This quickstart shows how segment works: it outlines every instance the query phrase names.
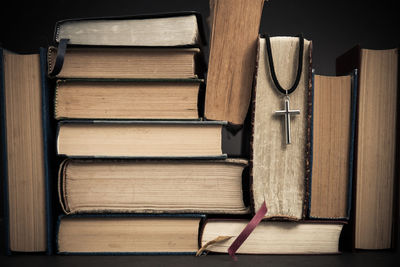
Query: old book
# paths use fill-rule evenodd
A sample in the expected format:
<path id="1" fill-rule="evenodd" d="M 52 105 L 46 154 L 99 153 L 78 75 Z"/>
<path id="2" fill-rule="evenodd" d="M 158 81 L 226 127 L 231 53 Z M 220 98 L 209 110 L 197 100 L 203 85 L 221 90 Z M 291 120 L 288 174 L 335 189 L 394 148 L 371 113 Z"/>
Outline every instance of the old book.
<path id="1" fill-rule="evenodd" d="M 289 222 L 262 221 L 243 243 L 236 253 L 241 254 L 332 254 L 339 253 L 339 239 L 343 225 L 341 222 L 313 221 Z M 228 249 L 232 243 L 250 221 L 244 220 L 232 220 L 210 219 L 206 221 L 200 234 L 200 242 L 202 247 L 208 242 L 220 236 L 231 236 L 231 238 L 223 242 L 214 243 L 206 248 L 209 252 L 227 253 Z"/>
<path id="2" fill-rule="evenodd" d="M 337 59 L 337 74 L 341 75 L 354 68 L 359 69 L 357 112 L 357 134 L 355 152 L 355 169 L 354 180 L 355 194 L 353 202 L 354 206 L 353 221 L 353 236 L 354 240 L 353 247 L 357 249 L 387 249 L 393 246 L 392 238 L 395 226 L 393 218 L 398 204 L 394 197 L 398 178 L 395 174 L 399 164 L 396 158 L 396 149 L 398 138 L 396 131 L 398 96 L 398 49 L 374 50 L 361 48 L 357 46 L 344 54 Z"/>
<path id="3" fill-rule="evenodd" d="M 56 85 L 55 102 L 55 118 L 59 120 L 62 119 L 180 119 L 193 120 L 202 117 L 201 111 L 202 95 L 200 88 L 203 81 L 196 79 L 121 79 L 117 80 L 111 79 L 63 79 L 57 81 Z"/>
<path id="4" fill-rule="evenodd" d="M 77 45 L 114 46 L 198 46 L 205 42 L 201 16 L 198 12 L 178 12 L 176 13 L 168 13 L 152 14 L 122 17 L 85 18 L 83 19 L 70 19 L 57 22 L 55 29 L 54 39 L 57 43 L 62 39 L 69 39 L 69 44 Z"/>
<path id="5" fill-rule="evenodd" d="M 314 218 L 345 219 L 349 219 L 350 206 L 352 177 L 354 133 L 355 129 L 356 93 L 356 70 L 352 75 L 336 76 L 313 75 L 313 105 L 312 128 L 312 161 L 310 185 L 309 217 Z"/>
<path id="6" fill-rule="evenodd" d="M 249 212 L 243 201 L 242 177 L 243 170 L 247 165 L 247 161 L 239 159 L 213 160 L 195 160 L 187 159 L 171 160 L 90 160 L 86 159 L 76 160 L 68 159 L 61 164 L 59 174 L 59 185 L 60 201 L 65 213 L 92 213 L 96 212 L 107 213 L 211 213 L 230 214 L 241 214 Z"/>
<path id="7" fill-rule="evenodd" d="M 233 124 L 243 124 L 249 107 L 251 95 L 256 53 L 256 46 L 264 0 L 233 0 L 229 1 L 217 0 L 210 0 L 210 16 L 212 20 L 209 63 L 205 104 L 205 118 L 213 120 L 222 120 L 227 121 Z"/>
<path id="8" fill-rule="evenodd" d="M 57 147 L 58 154 L 73 157 L 184 157 L 215 158 L 227 156 L 222 153 L 221 140 L 221 134 L 222 128 L 225 122 L 217 121 L 119 121 L 115 120 L 95 121 L 61 121 L 58 126 Z"/>
<path id="9" fill-rule="evenodd" d="M 62 254 L 145 254 L 195 254 L 198 248 L 198 235 L 200 223 L 204 216 L 200 215 L 151 216 L 139 215 L 134 215 L 80 215 L 60 216 L 56 235 L 57 253 Z"/>
<path id="10" fill-rule="evenodd" d="M 300 114 L 290 117 L 292 144 L 285 144 L 285 120 L 280 116 L 276 116 L 275 112 L 284 108 L 284 97 L 275 87 L 271 77 L 266 49 L 266 38 L 260 38 L 257 60 L 258 64 L 255 79 L 252 120 L 253 132 L 251 139 L 252 147 L 251 160 L 252 158 L 251 185 L 252 199 L 254 211 L 258 210 L 265 200 L 268 209 L 267 218 L 277 217 L 298 220 L 305 216 L 305 198 L 307 186 L 306 182 L 309 154 L 308 150 L 310 141 L 308 137 L 310 125 L 311 108 L 311 71 L 310 67 L 311 55 L 311 41 L 304 40 L 303 64 L 297 89 L 290 96 L 290 108 L 300 110 Z M 294 82 L 297 73 L 299 57 L 299 37 L 271 37 L 271 50 L 276 73 L 278 79 L 283 88 L 289 88 Z"/>
<path id="11" fill-rule="evenodd" d="M 1 173 L 4 189 L 4 218 L 6 233 L 7 252 L 46 252 L 51 253 L 51 207 L 49 186 L 51 173 L 51 161 L 49 156 L 51 144 L 51 132 L 48 115 L 49 97 L 46 79 L 45 50 L 41 49 L 39 54 L 17 54 L 0 48 L 0 68 L 1 82 L 0 86 L 1 118 Z"/>
<path id="12" fill-rule="evenodd" d="M 202 75 L 197 59 L 200 55 L 200 48 L 145 48 L 123 47 L 85 47 L 68 47 L 64 56 L 62 67 L 59 73 L 55 75 L 58 78 L 196 78 Z M 54 47 L 49 47 L 48 54 L 48 72 L 52 74 L 56 64 L 58 48 Z"/>

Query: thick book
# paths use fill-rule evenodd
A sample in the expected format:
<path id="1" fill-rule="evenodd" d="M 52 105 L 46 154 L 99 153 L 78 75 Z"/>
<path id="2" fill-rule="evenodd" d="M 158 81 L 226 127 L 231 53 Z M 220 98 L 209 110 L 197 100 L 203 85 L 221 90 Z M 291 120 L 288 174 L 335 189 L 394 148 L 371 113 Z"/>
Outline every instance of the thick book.
<path id="1" fill-rule="evenodd" d="M 57 120 L 64 119 L 171 119 L 194 120 L 202 117 L 202 105 L 204 96 L 203 80 L 195 79 L 61 79 L 56 81 L 55 104 L 55 117 Z"/>
<path id="2" fill-rule="evenodd" d="M 233 0 L 229 1 L 219 0 L 210 0 L 211 37 L 210 46 L 209 65 L 207 77 L 207 85 L 205 103 L 205 118 L 212 120 L 224 120 L 236 125 L 243 125 L 250 104 L 252 85 L 255 63 L 257 40 L 264 0 Z"/>
<path id="3" fill-rule="evenodd" d="M 286 222 L 280 221 L 262 221 L 242 244 L 236 253 L 241 254 L 335 254 L 339 253 L 339 239 L 343 226 L 343 222 L 315 221 Z M 210 252 L 228 253 L 228 248 L 249 222 L 248 220 L 232 220 L 208 219 L 204 224 L 200 234 L 200 245 L 203 246 L 220 236 L 232 237 L 222 242 L 213 243 L 205 249 Z"/>
<path id="4" fill-rule="evenodd" d="M 60 216 L 57 225 L 56 238 L 57 254 L 100 254 L 104 255 L 123 254 L 137 254 L 152 255 L 167 254 L 194 255 L 198 249 L 198 235 L 201 221 L 206 217 L 200 214 L 156 215 L 124 214 L 114 215 L 106 214 L 99 214 L 95 215 L 78 215 Z"/>
<path id="5" fill-rule="evenodd" d="M 6 248 L 8 252 L 46 252 L 51 253 L 51 246 L 53 238 L 51 227 L 51 196 L 50 185 L 52 178 L 51 165 L 52 143 L 52 133 L 49 118 L 49 91 L 46 78 L 46 53 L 44 49 L 40 49 L 40 54 L 17 54 L 0 48 L 0 68 L 1 82 L 0 86 L 1 116 L 1 166 L 4 191 L 4 218 L 6 233 Z"/>
<path id="6" fill-rule="evenodd" d="M 133 16 L 111 17 L 103 17 L 72 19 L 58 21 L 55 27 L 54 40 L 57 44 L 62 39 L 69 39 L 68 43 L 72 45 L 118 46 L 199 46 L 206 42 L 201 14 L 197 12 L 186 11 L 186 12 L 147 14 Z"/>
<path id="7" fill-rule="evenodd" d="M 304 39 L 304 49 L 302 57 L 302 70 L 297 88 L 289 95 L 290 101 L 290 108 L 300 110 L 300 114 L 290 117 L 291 144 L 286 144 L 285 131 L 285 121 L 283 116 L 277 116 L 275 112 L 285 108 L 284 104 L 285 96 L 276 89 L 273 82 L 268 62 L 266 43 L 266 39 L 261 36 L 259 42 L 257 61 L 257 70 L 255 76 L 253 96 L 252 117 L 251 154 L 251 182 L 250 186 L 254 211 L 258 210 L 265 201 L 268 208 L 267 218 L 276 217 L 297 220 L 306 217 L 307 202 L 310 147 L 310 136 L 312 99 L 311 94 L 311 53 L 312 42 Z M 270 38 L 272 55 L 277 77 L 283 88 L 289 88 L 294 83 L 298 68 L 300 42 L 298 37 L 290 37 L 281 36 Z"/>
<path id="8" fill-rule="evenodd" d="M 146 160 L 111 160 L 67 159 L 60 165 L 59 176 L 59 196 L 64 212 L 68 214 L 79 213 L 178 213 L 198 213 L 241 214 L 248 213 L 248 209 L 244 204 L 242 184 L 243 180 L 243 171 L 247 164 L 247 160 L 239 159 L 213 160 L 200 160 L 182 159 L 156 160 L 152 159 Z"/>
<path id="9" fill-rule="evenodd" d="M 56 47 L 50 46 L 48 50 L 48 71 L 50 75 L 59 78 L 159 78 L 202 78 L 201 61 L 199 48 L 154 48 L 132 47 L 102 47 L 91 46 L 67 47 L 65 53 L 62 57 L 64 62 L 60 65 L 60 48 Z M 59 70 L 54 70 L 61 66 Z"/>
<path id="10" fill-rule="evenodd" d="M 59 155 L 64 155 L 70 157 L 151 157 L 163 158 L 170 157 L 222 158 L 227 156 L 222 152 L 221 137 L 222 127 L 227 123 L 222 121 L 153 121 L 145 120 L 141 121 L 119 120 L 69 120 L 59 121 L 57 135 L 57 151 Z"/>
<path id="11" fill-rule="evenodd" d="M 353 248 L 358 249 L 387 249 L 393 247 L 394 230 L 396 226 L 394 217 L 399 204 L 396 198 L 398 183 L 398 160 L 396 156 L 396 149 L 398 142 L 397 122 L 398 118 L 398 49 L 372 50 L 357 46 L 337 58 L 336 65 L 337 74 L 341 75 L 355 68 L 359 69 L 356 125 L 357 129 L 355 144 L 353 218 L 352 222 Z"/>
<path id="12" fill-rule="evenodd" d="M 352 187 L 353 157 L 356 103 L 357 70 L 354 70 L 350 75 L 338 76 L 334 76 L 316 75 L 313 71 L 313 94 L 312 131 L 312 153 L 310 183 L 310 197 L 308 213 L 310 218 L 337 219 L 347 220 L 350 214 Z"/>

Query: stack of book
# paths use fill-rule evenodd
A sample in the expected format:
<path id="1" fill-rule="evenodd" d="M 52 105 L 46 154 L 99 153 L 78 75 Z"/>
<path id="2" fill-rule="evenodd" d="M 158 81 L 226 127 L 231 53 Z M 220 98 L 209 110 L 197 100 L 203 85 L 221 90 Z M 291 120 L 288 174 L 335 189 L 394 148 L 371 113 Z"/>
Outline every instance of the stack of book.
<path id="1" fill-rule="evenodd" d="M 202 56 L 204 40 L 200 16 L 195 13 L 182 13 L 111 19 L 71 20 L 59 22 L 56 27 L 56 40 L 59 44 L 58 48 L 50 47 L 48 52 L 49 74 L 56 78 L 55 107 L 55 116 L 58 121 L 57 138 L 57 154 L 64 158 L 59 169 L 59 199 L 65 215 L 60 217 L 57 229 L 57 248 L 59 253 L 157 253 L 164 252 L 195 253 L 199 247 L 197 243 L 199 224 L 203 214 L 216 213 L 240 214 L 248 212 L 243 202 L 242 183 L 242 173 L 247 164 L 245 159 L 227 159 L 221 148 L 221 131 L 226 123 L 222 121 L 206 121 L 202 119 L 204 64 Z M 67 40 L 68 44 L 63 52 L 63 40 Z"/>
<path id="2" fill-rule="evenodd" d="M 19 55 L 0 49 L 1 152 L 4 183 L 6 235 L 9 252 L 52 252 L 54 239 L 59 254 L 175 253 L 191 254 L 204 251 L 226 253 L 257 211 L 266 204 L 268 211 L 236 252 L 250 254 L 324 254 L 340 252 L 339 239 L 347 234 L 353 240 L 341 239 L 356 249 L 393 249 L 398 189 L 396 164 L 398 149 L 398 49 L 370 50 L 357 47 L 337 58 L 337 76 L 316 75 L 312 68 L 312 42 L 298 37 L 271 37 L 269 47 L 265 36 L 258 34 L 264 0 L 215 0 L 211 0 L 211 45 L 208 71 L 204 58 L 205 38 L 199 13 L 189 12 L 123 17 L 64 20 L 57 23 L 54 38 L 56 46 L 32 55 Z M 231 158 L 222 147 L 223 132 L 228 124 L 234 131 L 243 126 L 244 145 L 250 147 L 249 158 Z M 297 75 L 299 84 L 289 96 L 281 95 L 276 87 L 276 78 L 285 89 L 291 86 Z M 53 228 L 53 196 L 57 193 L 62 213 Z M 53 110 L 57 129 L 53 131 L 50 116 Z M 52 181 L 58 174 L 58 185 L 53 187 Z M 56 151 L 59 164 L 51 157 Z M 297 66 L 302 66 L 302 72 L 296 75 Z M 291 136 L 291 144 L 287 144 L 287 134 Z"/>

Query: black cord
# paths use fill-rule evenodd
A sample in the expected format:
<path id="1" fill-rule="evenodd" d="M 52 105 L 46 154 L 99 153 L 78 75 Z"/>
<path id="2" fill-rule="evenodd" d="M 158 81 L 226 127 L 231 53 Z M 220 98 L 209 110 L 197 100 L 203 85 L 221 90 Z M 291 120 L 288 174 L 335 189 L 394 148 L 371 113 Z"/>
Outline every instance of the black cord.
<path id="1" fill-rule="evenodd" d="M 290 89 L 287 90 L 282 88 L 276 76 L 274 65 L 273 61 L 271 48 L 270 37 L 267 33 L 265 36 L 266 40 L 266 45 L 271 75 L 273 81 L 275 85 L 279 92 L 283 94 L 288 95 L 295 91 L 299 83 L 301 77 L 303 61 L 304 41 L 303 35 L 301 34 L 295 37 L 299 37 L 299 51 L 298 68 L 296 78 L 293 85 Z"/>

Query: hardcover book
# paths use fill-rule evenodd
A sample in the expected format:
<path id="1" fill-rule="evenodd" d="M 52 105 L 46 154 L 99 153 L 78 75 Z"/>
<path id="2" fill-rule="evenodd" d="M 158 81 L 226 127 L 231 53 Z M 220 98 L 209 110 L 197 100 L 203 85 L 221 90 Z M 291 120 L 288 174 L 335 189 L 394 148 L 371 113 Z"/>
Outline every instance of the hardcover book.
<path id="1" fill-rule="evenodd" d="M 177 119 L 194 120 L 202 117 L 204 96 L 203 80 L 195 79 L 81 79 L 63 79 L 57 80 L 55 98 L 55 117 L 57 120 L 64 119 L 171 119 L 169 120 Z"/>
<path id="2" fill-rule="evenodd" d="M 201 222 L 205 216 L 200 214 L 164 215 L 150 215 L 131 214 L 120 215 L 116 214 L 110 215 L 78 215 L 60 216 L 57 226 L 56 241 L 58 254 L 102 254 L 106 255 L 119 254 L 137 254 L 152 255 L 167 254 L 194 255 L 198 248 L 198 235 Z"/>
<path id="3" fill-rule="evenodd" d="M 200 13 L 188 11 L 187 12 L 165 13 L 118 17 L 107 17 L 72 19 L 64 20 L 56 22 L 54 37 L 55 42 L 59 43 L 61 39 L 69 39 L 68 43 L 72 45 L 118 46 L 195 46 L 204 45 L 206 41 L 204 34 L 202 19 Z"/>
<path id="4" fill-rule="evenodd" d="M 17 54 L 0 48 L 0 68 L 1 82 L 0 86 L 1 116 L 1 150 L 2 173 L 4 192 L 4 221 L 6 232 L 7 253 L 16 252 L 44 252 L 51 253 L 52 243 L 51 190 L 50 186 L 53 174 L 51 170 L 53 149 L 52 144 L 52 132 L 49 119 L 49 104 L 50 100 L 46 76 L 46 63 L 45 50 L 40 48 L 40 54 Z"/>
<path id="5" fill-rule="evenodd" d="M 249 237 L 245 240 L 236 253 L 241 254 L 335 254 L 339 253 L 339 239 L 343 226 L 343 222 L 311 221 L 292 222 L 274 221 L 262 221 L 254 230 Z M 211 252 L 227 253 L 230 246 L 243 229 L 250 222 L 246 220 L 234 220 L 208 219 L 205 223 L 200 234 L 200 245 L 204 245 L 220 236 L 232 237 L 225 241 L 214 243 L 207 247 L 207 250 Z"/>
<path id="6" fill-rule="evenodd" d="M 252 85 L 255 63 L 257 40 L 263 7 L 265 0 L 233 0 L 229 1 L 219 0 L 210 0 L 210 10 L 211 34 L 209 64 L 207 79 L 205 105 L 205 118 L 212 120 L 224 120 L 236 125 L 243 125 L 250 104 Z"/>
<path id="7" fill-rule="evenodd" d="M 354 180 L 353 217 L 352 224 L 353 249 L 388 249 L 393 247 L 393 239 L 396 226 L 394 218 L 398 204 L 397 194 L 398 182 L 397 172 L 398 166 L 398 160 L 396 156 L 396 148 L 398 144 L 398 134 L 397 130 L 398 116 L 398 60 L 399 54 L 398 49 L 373 50 L 361 48 L 357 46 L 337 58 L 336 65 L 337 74 L 341 75 L 355 68 L 359 69 L 357 108 L 357 131 L 355 143 Z"/>
<path id="8" fill-rule="evenodd" d="M 166 160 L 157 160 L 153 159 L 145 160 L 111 160 L 67 159 L 61 164 L 59 172 L 59 188 L 60 202 L 65 213 L 69 214 L 76 213 L 164 213 L 201 213 L 242 214 L 247 213 L 248 209 L 245 205 L 242 186 L 243 180 L 243 170 L 247 165 L 247 161 L 239 159 L 213 160 L 172 159 Z"/>
<path id="9" fill-rule="evenodd" d="M 147 121 L 107 120 L 99 121 L 79 120 L 69 121 L 60 121 L 58 125 L 57 146 L 57 151 L 59 155 L 64 155 L 70 157 L 150 157 L 164 158 L 167 157 L 183 158 L 187 157 L 206 158 L 223 158 L 227 156 L 222 153 L 221 136 L 222 127 L 227 122 L 215 121 Z"/>
<path id="10" fill-rule="evenodd" d="M 279 93 L 274 84 L 272 78 L 267 55 L 266 38 L 260 37 L 259 42 L 253 97 L 252 129 L 251 144 L 251 181 L 250 185 L 254 212 L 258 210 L 265 201 L 268 208 L 267 218 L 276 218 L 298 220 L 305 216 L 308 173 L 310 152 L 310 124 L 312 102 L 311 101 L 311 41 L 304 40 L 304 49 L 302 57 L 302 71 L 299 75 L 299 84 L 293 93 L 289 95 L 291 107 L 300 110 L 300 114 L 290 117 L 287 122 L 281 116 L 277 116 L 276 112 L 285 108 L 283 101 L 285 96 Z M 287 88 L 293 84 L 298 69 L 300 42 L 298 37 L 270 37 L 271 51 L 277 77 L 282 87 Z M 291 143 L 287 145 L 285 136 L 286 122 L 290 123 L 291 137 Z"/>
<path id="11" fill-rule="evenodd" d="M 312 153 L 310 183 L 310 197 L 308 214 L 310 218 L 337 219 L 348 219 L 350 214 L 352 187 L 353 161 L 353 155 L 355 128 L 357 69 L 351 75 L 335 76 L 313 75 L 313 102 L 312 125 Z"/>
<path id="12" fill-rule="evenodd" d="M 202 77 L 199 60 L 200 48 L 165 48 L 107 47 L 89 47 L 85 46 L 75 47 L 67 47 L 63 58 L 62 66 L 59 72 L 54 70 L 58 64 L 57 60 L 60 49 L 52 46 L 48 50 L 48 70 L 50 75 L 59 78 L 121 78 L 119 79 L 130 78 L 195 78 Z"/>

